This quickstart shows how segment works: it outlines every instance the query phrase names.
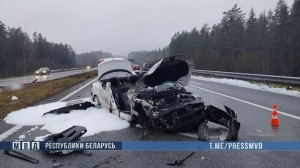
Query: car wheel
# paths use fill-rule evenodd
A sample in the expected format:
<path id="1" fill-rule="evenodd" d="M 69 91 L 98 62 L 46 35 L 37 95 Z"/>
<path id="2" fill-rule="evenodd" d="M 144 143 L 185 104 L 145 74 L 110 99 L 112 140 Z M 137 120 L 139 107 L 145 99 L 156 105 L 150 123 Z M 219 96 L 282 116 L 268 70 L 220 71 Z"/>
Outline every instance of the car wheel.
<path id="1" fill-rule="evenodd" d="M 98 96 L 94 96 L 93 101 L 94 102 L 98 105 L 100 105 L 100 102 Z"/>
<path id="2" fill-rule="evenodd" d="M 232 120 L 233 121 L 230 121 L 228 129 L 229 129 L 228 134 L 226 138 L 228 140 L 234 141 L 238 140 L 238 131 L 236 122 Z"/>
<path id="3" fill-rule="evenodd" d="M 201 141 L 205 141 L 209 140 L 208 129 L 207 123 L 209 122 L 205 121 L 203 122 L 199 125 L 198 132 L 199 138 Z"/>

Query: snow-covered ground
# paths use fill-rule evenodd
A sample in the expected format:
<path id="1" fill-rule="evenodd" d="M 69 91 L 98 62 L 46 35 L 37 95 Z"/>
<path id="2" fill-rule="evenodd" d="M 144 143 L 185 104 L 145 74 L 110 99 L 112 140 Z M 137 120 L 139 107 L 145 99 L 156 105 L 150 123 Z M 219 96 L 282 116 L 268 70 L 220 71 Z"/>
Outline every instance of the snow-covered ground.
<path id="1" fill-rule="evenodd" d="M 216 82 L 221 83 L 238 86 L 241 87 L 249 88 L 259 90 L 271 92 L 287 95 L 291 96 L 300 97 L 300 92 L 291 90 L 287 90 L 284 88 L 276 88 L 270 87 L 266 85 L 260 84 L 252 84 L 252 83 L 241 80 L 234 79 L 220 78 L 222 79 L 212 78 L 208 78 L 200 76 L 192 76 L 193 79 L 196 79 L 206 81 Z"/>
<path id="2" fill-rule="evenodd" d="M 103 131 L 110 131 L 123 129 L 128 127 L 131 125 L 128 121 L 120 119 L 119 117 L 110 113 L 104 109 L 101 109 L 92 107 L 85 110 L 74 110 L 67 114 L 61 114 L 57 115 L 53 114 L 48 114 L 43 116 L 44 113 L 54 109 L 60 108 L 65 106 L 67 102 L 56 102 L 52 103 L 30 107 L 16 111 L 11 112 L 5 119 L 6 123 L 23 126 L 43 125 L 42 130 L 46 130 L 52 133 L 58 133 L 63 131 L 70 127 L 75 126 L 82 126 L 86 127 L 87 131 L 83 136 L 89 136 L 94 135 Z M 21 140 L 25 137 L 20 137 Z"/>

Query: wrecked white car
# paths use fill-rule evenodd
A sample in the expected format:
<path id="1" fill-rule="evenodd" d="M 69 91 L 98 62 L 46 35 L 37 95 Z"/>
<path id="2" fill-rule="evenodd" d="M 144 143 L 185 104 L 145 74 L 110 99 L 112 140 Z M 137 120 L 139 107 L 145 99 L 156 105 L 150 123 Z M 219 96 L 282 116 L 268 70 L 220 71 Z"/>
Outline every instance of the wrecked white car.
<path id="1" fill-rule="evenodd" d="M 206 123 L 209 121 L 224 126 L 228 128 L 228 132 L 226 136 L 226 140 L 237 140 L 240 124 L 237 120 L 237 116 L 235 112 L 229 108 L 225 106 L 226 112 L 211 105 L 206 106 L 202 98 L 195 95 L 184 88 L 189 82 L 193 70 L 194 64 L 190 56 L 184 55 L 174 55 L 176 56 L 166 57 L 157 63 L 146 73 L 142 76 L 137 76 L 132 71 L 131 62 L 121 59 L 106 59 L 98 64 L 98 80 L 92 84 L 91 89 L 92 100 L 103 108 L 105 108 L 110 112 L 128 121 L 135 121 L 140 124 L 143 128 L 147 128 L 151 127 L 158 130 L 173 131 L 180 131 L 195 127 L 199 128 L 198 133 L 201 140 L 209 140 L 208 130 Z M 58 110 L 49 112 L 50 113 L 64 113 L 73 107 L 86 108 L 90 105 L 85 102 L 82 106 L 77 104 L 62 108 Z"/>
<path id="2" fill-rule="evenodd" d="M 211 105 L 206 106 L 202 98 L 197 96 L 190 92 L 186 91 L 184 87 L 188 84 L 191 76 L 194 64 L 190 56 L 182 55 L 177 55 L 169 57 L 163 59 L 157 63 L 145 74 L 139 78 L 135 75 L 131 73 L 132 69 L 130 62 L 123 60 L 102 62 L 107 68 L 99 73 L 99 80 L 92 85 L 91 91 L 92 99 L 110 112 L 115 114 L 128 121 L 136 121 L 144 127 L 148 127 L 150 124 L 153 128 L 171 131 L 180 131 L 204 124 L 209 121 L 228 127 L 229 131 L 227 138 L 229 140 L 236 140 L 238 135 L 240 124 L 237 120 L 236 112 L 225 106 L 226 112 Z M 199 138 L 206 141 L 207 135 L 203 134 Z M 99 69 L 103 69 L 103 65 L 99 64 Z"/>

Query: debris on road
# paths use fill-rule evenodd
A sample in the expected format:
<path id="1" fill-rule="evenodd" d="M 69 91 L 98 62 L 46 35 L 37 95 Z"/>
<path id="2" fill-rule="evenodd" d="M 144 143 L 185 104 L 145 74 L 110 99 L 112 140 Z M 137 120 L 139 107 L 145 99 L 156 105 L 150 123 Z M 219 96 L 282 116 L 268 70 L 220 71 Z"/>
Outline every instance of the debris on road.
<path id="1" fill-rule="evenodd" d="M 20 141 L 24 139 L 25 137 L 25 135 L 20 135 L 19 138 Z"/>
<path id="2" fill-rule="evenodd" d="M 27 161 L 31 162 L 36 164 L 39 163 L 39 160 L 35 159 L 31 157 L 16 151 L 12 150 L 5 150 L 4 153 L 11 156 Z"/>
<path id="3" fill-rule="evenodd" d="M 58 162 L 55 160 L 53 160 L 52 167 L 56 167 L 63 166 L 63 164 L 59 162 Z"/>
<path id="4" fill-rule="evenodd" d="M 183 164 L 183 162 L 193 155 L 195 152 L 192 152 L 191 154 L 184 159 L 180 160 L 169 161 L 165 164 L 170 165 L 179 165 Z"/>
<path id="5" fill-rule="evenodd" d="M 86 102 L 80 101 L 78 102 L 72 102 L 72 104 L 68 104 L 66 105 L 68 106 L 64 107 L 58 109 L 52 110 L 43 114 L 43 116 L 47 115 L 48 114 L 64 114 L 68 113 L 72 110 L 85 110 L 90 107 L 94 107 L 96 106 L 92 103 L 88 101 Z"/>
<path id="6" fill-rule="evenodd" d="M 134 125 L 139 128 L 144 128 L 139 124 Z"/>
<path id="7" fill-rule="evenodd" d="M 18 97 L 17 97 L 13 95 L 12 97 L 12 101 L 17 100 L 18 100 Z"/>
<path id="8" fill-rule="evenodd" d="M 45 142 L 66 142 L 79 141 L 81 136 L 87 132 L 87 129 L 85 127 L 79 126 L 73 126 L 60 133 L 50 135 L 44 138 L 45 140 Z M 73 152 L 73 150 L 59 150 L 57 151 L 51 151 L 48 153 L 52 154 L 56 153 L 63 154 L 67 154 Z"/>
<path id="9" fill-rule="evenodd" d="M 34 83 L 39 79 L 34 79 L 36 80 L 32 81 L 32 83 Z"/>
<path id="10" fill-rule="evenodd" d="M 84 154 L 88 156 L 92 156 L 94 155 L 90 152 L 92 151 L 83 151 L 83 155 Z"/>

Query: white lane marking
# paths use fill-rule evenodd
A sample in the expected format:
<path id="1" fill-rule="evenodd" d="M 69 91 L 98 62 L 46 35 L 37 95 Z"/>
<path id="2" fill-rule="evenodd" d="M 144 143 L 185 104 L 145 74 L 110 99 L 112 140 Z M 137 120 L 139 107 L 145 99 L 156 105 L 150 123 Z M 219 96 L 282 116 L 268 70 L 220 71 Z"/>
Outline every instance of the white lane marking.
<path id="1" fill-rule="evenodd" d="M 57 101 L 59 102 L 64 100 L 68 98 L 77 93 L 92 83 L 98 79 L 99 78 L 96 78 L 90 82 L 87 84 L 86 84 L 77 90 L 76 90 L 68 95 Z"/>
<path id="2" fill-rule="evenodd" d="M 0 135 L 0 141 L 2 141 L 6 138 L 11 135 L 15 132 L 21 128 L 23 127 L 21 126 L 14 126 L 14 127 L 8 130 Z"/>
<path id="3" fill-rule="evenodd" d="M 270 111 L 274 110 L 270 108 L 269 108 L 256 104 L 243 100 L 233 97 L 223 94 L 216 92 L 206 89 L 196 86 L 189 84 L 189 86 L 202 90 L 212 93 L 225 97 L 238 101 L 254 106 L 260 108 Z M 300 117 L 290 114 L 286 113 L 287 112 L 277 111 L 280 115 L 281 114 L 295 119 L 300 120 Z"/>
<path id="4" fill-rule="evenodd" d="M 15 126 L 13 127 L 0 135 L 0 141 L 2 141 L 6 138 L 11 135 L 15 132 L 23 127 L 24 126 Z M 64 100 L 70 97 L 86 87 L 90 84 L 97 80 L 97 78 L 93 80 L 87 84 L 86 84 L 73 92 L 63 98 L 57 101 L 59 102 Z"/>
<path id="5" fill-rule="evenodd" d="M 196 133 L 186 133 L 180 132 L 177 134 L 190 137 L 198 139 L 199 137 L 200 136 Z"/>

